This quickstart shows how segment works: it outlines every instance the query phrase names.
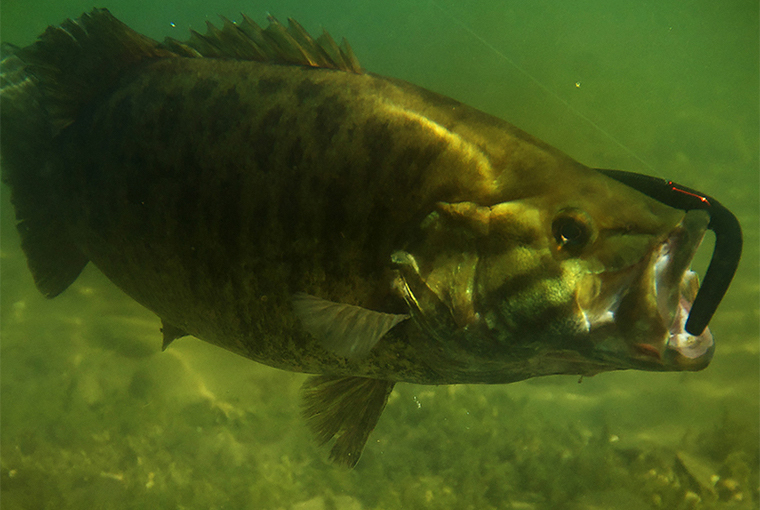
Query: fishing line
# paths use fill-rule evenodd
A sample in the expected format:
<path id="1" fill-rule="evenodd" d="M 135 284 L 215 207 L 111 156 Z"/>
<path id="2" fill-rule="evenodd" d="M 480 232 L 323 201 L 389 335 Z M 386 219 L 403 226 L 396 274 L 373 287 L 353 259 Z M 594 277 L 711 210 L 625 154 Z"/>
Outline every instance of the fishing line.
<path id="1" fill-rule="evenodd" d="M 593 120 L 571 105 L 563 98 L 542 83 L 508 56 L 480 35 L 464 22 L 457 18 L 434 0 L 429 0 L 430 4 L 437 8 L 446 17 L 452 22 L 457 25 L 511 66 L 525 76 L 549 96 L 557 100 L 561 103 L 571 112 L 586 122 L 603 135 L 631 156 L 649 169 L 655 172 L 654 168 L 640 157 L 631 149 L 625 145 L 595 122 Z"/>

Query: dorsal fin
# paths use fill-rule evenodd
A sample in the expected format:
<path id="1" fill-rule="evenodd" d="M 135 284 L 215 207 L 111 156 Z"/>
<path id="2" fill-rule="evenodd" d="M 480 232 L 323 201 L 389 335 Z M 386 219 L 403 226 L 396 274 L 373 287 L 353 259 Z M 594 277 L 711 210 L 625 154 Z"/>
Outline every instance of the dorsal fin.
<path id="1" fill-rule="evenodd" d="M 40 96 L 55 134 L 73 121 L 81 106 L 113 85 L 113 81 L 120 76 L 123 71 L 148 58 L 176 57 L 177 55 L 160 46 L 158 42 L 136 32 L 117 19 L 106 9 L 95 9 L 74 20 L 68 19 L 58 26 L 49 26 L 34 44 L 17 50 L 14 54 L 24 63 L 26 75 L 38 85 L 41 92 Z"/>
<path id="2" fill-rule="evenodd" d="M 233 22 L 223 17 L 223 25 L 220 30 L 208 21 L 205 36 L 191 29 L 191 38 L 184 43 L 171 38 L 165 39 L 163 46 L 176 54 L 187 57 L 227 58 L 337 69 L 359 74 L 363 72 L 356 57 L 347 41 L 343 39 L 340 47 L 326 31 L 317 39 L 313 39 L 303 27 L 290 17 L 287 28 L 272 16 L 268 17 L 269 24 L 265 30 L 248 17 L 242 14 L 242 22 Z"/>
<path id="3" fill-rule="evenodd" d="M 68 19 L 58 26 L 50 26 L 35 43 L 24 48 L 12 50 L 14 59 L 22 64 L 21 70 L 11 69 L 6 65 L 3 70 L 4 78 L 11 74 L 30 80 L 38 87 L 41 105 L 47 114 L 54 136 L 73 121 L 82 105 L 110 88 L 122 72 L 149 58 L 191 57 L 224 58 L 290 64 L 337 69 L 360 74 L 362 70 L 349 44 L 344 39 L 339 47 L 326 31 L 316 41 L 295 20 L 289 19 L 287 28 L 270 15 L 268 27 L 264 30 L 244 14 L 242 22 L 234 23 L 224 18 L 222 30 L 209 23 L 205 36 L 191 30 L 191 38 L 184 43 L 168 38 L 162 44 L 133 30 L 117 19 L 106 9 L 95 9 L 74 20 Z M 3 82 L 2 87 L 10 98 L 13 91 Z"/>

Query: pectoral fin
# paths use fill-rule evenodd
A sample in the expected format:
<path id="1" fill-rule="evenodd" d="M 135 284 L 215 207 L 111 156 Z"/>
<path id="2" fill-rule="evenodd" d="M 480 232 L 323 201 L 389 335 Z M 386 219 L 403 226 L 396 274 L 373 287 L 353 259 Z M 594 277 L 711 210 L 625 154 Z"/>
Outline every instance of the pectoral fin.
<path id="1" fill-rule="evenodd" d="M 388 331 L 400 322 L 408 318 L 408 315 L 390 314 L 370 310 L 357 306 L 333 302 L 302 293 L 298 293 L 293 296 L 293 307 L 304 328 L 308 332 L 326 349 L 340 356 L 351 358 L 360 358 L 366 355 Z"/>
<path id="2" fill-rule="evenodd" d="M 330 461 L 353 468 L 358 461 L 369 435 L 377 423 L 395 383 L 391 381 L 356 377 L 311 376 L 307 379 L 302 388 L 303 402 L 303 413 L 309 427 L 322 445 L 335 438 L 335 442 L 330 453 Z"/>

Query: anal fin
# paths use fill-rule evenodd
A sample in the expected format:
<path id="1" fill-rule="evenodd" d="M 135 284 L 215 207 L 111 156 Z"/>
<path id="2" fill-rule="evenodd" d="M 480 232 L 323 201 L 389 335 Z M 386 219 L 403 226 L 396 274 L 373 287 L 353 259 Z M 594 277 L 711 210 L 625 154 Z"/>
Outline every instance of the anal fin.
<path id="1" fill-rule="evenodd" d="M 322 445 L 335 438 L 335 442 L 330 453 L 330 460 L 338 464 L 353 468 L 357 463 L 371 431 L 375 428 L 395 384 L 391 381 L 358 377 L 312 376 L 307 379 L 302 388 L 303 402 L 303 413 L 309 427 Z"/>

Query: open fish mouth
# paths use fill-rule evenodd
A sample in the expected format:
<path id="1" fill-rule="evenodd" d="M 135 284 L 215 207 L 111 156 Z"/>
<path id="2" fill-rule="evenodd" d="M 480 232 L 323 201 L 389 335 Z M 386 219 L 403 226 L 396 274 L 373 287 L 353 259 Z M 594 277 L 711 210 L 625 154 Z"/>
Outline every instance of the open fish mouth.
<path id="1" fill-rule="evenodd" d="M 669 181 L 639 174 L 615 170 L 598 170 L 603 173 L 667 205 L 687 212 L 681 224 L 675 228 L 661 246 L 656 257 L 650 291 L 656 298 L 657 315 L 666 330 L 664 344 L 634 341 L 629 344 L 633 349 L 633 365 L 650 370 L 699 370 L 708 366 L 714 350 L 713 336 L 707 326 L 729 286 L 740 260 L 742 248 L 742 232 L 736 217 L 715 199 L 697 191 Z M 701 287 L 697 274 L 688 268 L 708 228 L 715 233 L 715 246 L 711 260 Z M 621 333 L 628 338 L 636 338 L 639 324 L 630 322 Z"/>
<path id="2" fill-rule="evenodd" d="M 703 211 L 690 211 L 685 216 L 681 225 L 674 230 L 662 246 L 654 267 L 654 290 L 656 297 L 658 312 L 668 332 L 662 355 L 663 364 L 681 369 L 695 369 L 704 368 L 710 361 L 714 348 L 714 341 L 709 328 L 705 327 L 701 333 L 694 335 L 687 331 L 686 324 L 699 290 L 699 277 L 689 267 L 703 238 L 709 222 L 709 216 Z M 637 344 L 642 351 L 646 352 L 648 344 Z M 656 359 L 660 353 L 654 349 L 651 356 Z"/>

